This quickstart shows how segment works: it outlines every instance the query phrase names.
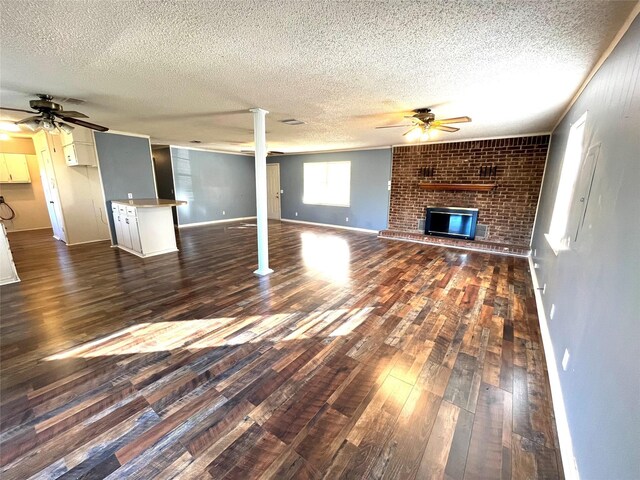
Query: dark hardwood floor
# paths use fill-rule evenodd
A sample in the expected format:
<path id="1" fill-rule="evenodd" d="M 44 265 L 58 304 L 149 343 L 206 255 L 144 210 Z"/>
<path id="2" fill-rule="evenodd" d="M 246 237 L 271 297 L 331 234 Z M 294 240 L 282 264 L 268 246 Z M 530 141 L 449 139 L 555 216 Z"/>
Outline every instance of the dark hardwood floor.
<path id="1" fill-rule="evenodd" d="M 274 222 L 270 226 L 271 265 L 276 272 L 267 278 L 256 278 L 255 228 L 240 223 L 180 230 L 178 252 L 144 260 L 112 248 L 104 242 L 67 248 L 44 231 L 9 234 L 21 283 L 1 287 L 1 476 L 3 480 L 31 478 L 267 478 L 522 479 L 562 477 L 545 364 L 531 282 L 524 259 L 385 240 L 367 234 Z"/>

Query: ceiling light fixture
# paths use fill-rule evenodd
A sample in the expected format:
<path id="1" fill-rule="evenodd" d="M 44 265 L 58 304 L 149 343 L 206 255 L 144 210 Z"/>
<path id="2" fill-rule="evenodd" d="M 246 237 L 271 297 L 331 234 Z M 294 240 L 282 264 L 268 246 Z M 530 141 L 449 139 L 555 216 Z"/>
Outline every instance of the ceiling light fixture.
<path id="1" fill-rule="evenodd" d="M 0 133 L 0 141 L 7 141 L 11 139 L 11 137 L 6 133 Z"/>
<path id="2" fill-rule="evenodd" d="M 429 140 L 430 136 L 430 126 L 427 124 L 417 124 L 405 134 L 408 141 L 412 142 L 415 141 L 421 141 L 425 142 Z"/>
<path id="3" fill-rule="evenodd" d="M 19 125 L 25 126 L 25 127 L 34 132 L 41 130 L 51 134 L 58 134 L 62 132 L 66 134 L 71 134 L 74 128 L 74 127 L 66 123 L 57 121 L 51 118 L 41 117 L 33 117 L 19 123 Z"/>

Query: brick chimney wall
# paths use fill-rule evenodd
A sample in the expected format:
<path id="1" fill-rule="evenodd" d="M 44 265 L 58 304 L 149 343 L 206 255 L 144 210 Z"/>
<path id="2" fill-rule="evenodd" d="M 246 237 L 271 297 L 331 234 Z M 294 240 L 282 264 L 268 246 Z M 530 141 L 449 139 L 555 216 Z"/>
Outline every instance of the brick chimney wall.
<path id="1" fill-rule="evenodd" d="M 489 225 L 489 234 L 485 241 L 508 245 L 529 246 L 540 191 L 549 142 L 549 135 L 489 140 L 404 146 L 394 147 L 393 156 L 389 219 L 389 230 L 419 233 L 418 222 L 426 216 L 426 206 L 479 208 L 478 223 Z M 418 188 L 419 182 L 436 183 L 496 183 L 497 187 L 489 192 L 459 191 L 431 191 Z M 480 177 L 480 167 L 497 167 L 497 175 L 493 177 Z M 434 176 L 424 178 L 421 171 L 423 167 L 433 168 Z"/>

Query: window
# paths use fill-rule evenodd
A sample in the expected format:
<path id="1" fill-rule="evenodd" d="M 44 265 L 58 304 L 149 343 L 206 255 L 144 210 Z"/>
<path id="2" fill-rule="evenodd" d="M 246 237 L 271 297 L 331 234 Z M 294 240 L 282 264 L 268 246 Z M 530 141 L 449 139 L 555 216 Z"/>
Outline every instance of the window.
<path id="1" fill-rule="evenodd" d="M 565 250 L 569 248 L 570 235 L 567 234 L 567 228 L 569 217 L 582 157 L 584 130 L 587 115 L 586 113 L 575 123 L 571 127 L 563 161 L 559 184 L 556 196 L 549 232 L 546 237 L 556 254 L 561 250 Z"/>
<path id="2" fill-rule="evenodd" d="M 304 180 L 303 203 L 308 204 L 350 207 L 350 179 L 351 161 L 342 161 L 340 162 L 320 162 L 304 163 Z"/>

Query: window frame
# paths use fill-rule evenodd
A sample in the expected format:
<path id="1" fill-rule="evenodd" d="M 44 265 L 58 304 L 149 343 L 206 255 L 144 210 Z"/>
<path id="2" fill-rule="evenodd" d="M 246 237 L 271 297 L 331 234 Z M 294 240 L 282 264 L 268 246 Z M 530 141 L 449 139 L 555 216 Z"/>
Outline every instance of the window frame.
<path id="1" fill-rule="evenodd" d="M 306 205 L 311 205 L 328 206 L 348 208 L 351 206 L 351 160 L 339 160 L 337 161 L 305 162 L 303 162 L 303 182 L 302 203 Z M 329 190 L 328 185 L 329 165 L 333 164 L 348 164 L 348 182 L 347 203 L 341 203 L 333 201 L 327 201 L 327 195 Z M 322 201 L 310 201 L 306 192 L 307 181 L 306 178 L 306 165 L 313 165 L 317 167 L 321 165 L 325 165 L 325 174 L 324 189 Z"/>
<path id="2" fill-rule="evenodd" d="M 544 236 L 556 255 L 563 251 L 569 250 L 572 236 L 568 231 L 576 192 L 581 171 L 585 157 L 584 139 L 588 112 L 585 112 L 571 125 L 561 167 L 557 190 L 548 230 Z"/>

